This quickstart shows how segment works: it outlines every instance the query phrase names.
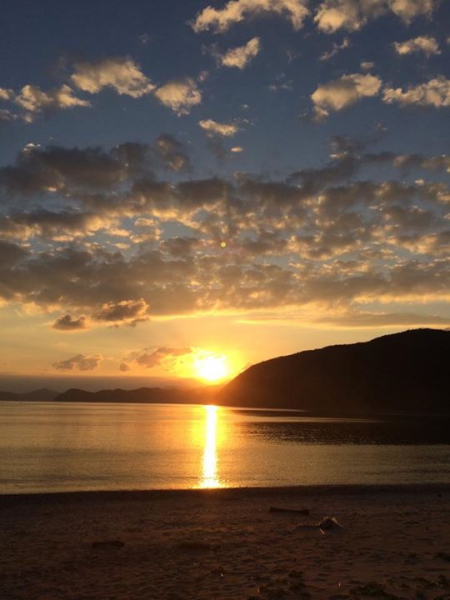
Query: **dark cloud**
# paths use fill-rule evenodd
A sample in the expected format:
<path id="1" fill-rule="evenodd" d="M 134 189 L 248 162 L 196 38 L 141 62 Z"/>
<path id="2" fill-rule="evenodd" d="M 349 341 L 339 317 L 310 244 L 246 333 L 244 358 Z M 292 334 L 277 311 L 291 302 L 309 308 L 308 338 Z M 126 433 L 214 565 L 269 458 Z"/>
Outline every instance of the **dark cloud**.
<path id="1" fill-rule="evenodd" d="M 168 360 L 170 364 L 174 359 L 185 355 L 189 355 L 192 353 L 192 349 L 188 347 L 186 348 L 178 348 L 162 347 L 152 351 L 146 349 L 139 353 L 135 353 L 130 356 L 130 359 L 135 361 L 139 365 L 146 368 L 153 368 L 162 364 Z"/>
<path id="2" fill-rule="evenodd" d="M 9 267 L 13 266 L 16 263 L 28 257 L 30 253 L 28 250 L 16 244 L 5 241 L 0 240 L 0 268 Z"/>
<path id="3" fill-rule="evenodd" d="M 9 239 L 28 239 L 32 237 L 39 236 L 50 239 L 53 239 L 59 236 L 69 234 L 72 236 L 80 235 L 82 236 L 94 231 L 101 229 L 109 225 L 109 221 L 98 214 L 90 212 L 85 212 L 70 210 L 64 210 L 57 212 L 40 208 L 33 211 L 27 212 L 21 212 L 15 211 L 6 216 L 0 217 L 0 236 Z"/>
<path id="4" fill-rule="evenodd" d="M 53 329 L 64 331 L 72 331 L 83 330 L 87 328 L 87 321 L 85 316 L 73 317 L 69 314 L 66 315 L 59 317 L 52 326 Z"/>
<path id="5" fill-rule="evenodd" d="M 89 147 L 84 149 L 55 146 L 44 148 L 30 144 L 19 153 L 14 165 L 0 169 L 0 184 L 6 194 L 33 194 L 49 192 L 72 193 L 85 190 L 91 191 L 117 189 L 121 184 L 130 183 L 137 178 L 145 177 L 154 179 L 156 169 L 163 168 L 175 171 L 189 170 L 191 166 L 190 160 L 184 149 L 184 145 L 170 135 L 160 135 L 153 145 L 128 142 L 117 146 L 108 151 L 95 147 Z"/>
<path id="6" fill-rule="evenodd" d="M 139 322 L 148 320 L 150 307 L 144 299 L 141 298 L 137 300 L 124 300 L 117 302 L 110 302 L 103 304 L 99 312 L 94 315 L 94 318 L 99 321 L 103 321 L 115 323 L 124 323 L 135 324 Z"/>
<path id="7" fill-rule="evenodd" d="M 102 359 L 102 355 L 90 355 L 78 354 L 68 359 L 54 362 L 52 365 L 55 369 L 60 370 L 71 370 L 88 371 L 95 370 L 99 364 Z"/>

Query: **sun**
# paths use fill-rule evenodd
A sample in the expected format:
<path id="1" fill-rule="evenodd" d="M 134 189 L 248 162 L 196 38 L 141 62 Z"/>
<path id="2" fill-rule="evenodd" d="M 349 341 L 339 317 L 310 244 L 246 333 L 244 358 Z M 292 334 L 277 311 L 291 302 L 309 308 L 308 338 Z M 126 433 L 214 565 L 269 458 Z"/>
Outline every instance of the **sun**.
<path id="1" fill-rule="evenodd" d="M 199 357 L 194 360 L 194 370 L 197 376 L 202 379 L 209 382 L 214 382 L 219 381 L 225 378 L 229 375 L 229 369 L 227 363 L 227 357 L 223 355 L 211 355 L 209 356 Z"/>

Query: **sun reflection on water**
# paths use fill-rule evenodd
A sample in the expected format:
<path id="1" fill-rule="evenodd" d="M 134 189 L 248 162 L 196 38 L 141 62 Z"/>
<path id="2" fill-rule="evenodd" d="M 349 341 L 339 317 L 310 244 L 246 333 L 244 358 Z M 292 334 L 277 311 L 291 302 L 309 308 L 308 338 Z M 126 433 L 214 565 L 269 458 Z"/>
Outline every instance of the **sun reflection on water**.
<path id="1" fill-rule="evenodd" d="M 218 477 L 217 444 L 218 414 L 218 406 L 209 405 L 204 407 L 206 412 L 205 427 L 205 439 L 202 466 L 202 475 L 200 483 L 200 488 L 214 488 L 223 487 Z"/>

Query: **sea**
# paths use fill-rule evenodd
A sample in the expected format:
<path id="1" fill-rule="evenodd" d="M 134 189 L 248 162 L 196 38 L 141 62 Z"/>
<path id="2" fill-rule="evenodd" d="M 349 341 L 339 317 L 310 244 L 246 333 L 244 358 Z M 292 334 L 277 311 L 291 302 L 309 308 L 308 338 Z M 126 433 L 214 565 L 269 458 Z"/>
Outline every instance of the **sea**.
<path id="1" fill-rule="evenodd" d="M 185 489 L 346 484 L 391 484 L 450 483 L 450 419 L 419 416 L 385 416 L 371 419 L 310 417 L 296 411 L 232 409 L 215 406 L 187 405 L 0 402 L 0 494 L 111 490 Z"/>

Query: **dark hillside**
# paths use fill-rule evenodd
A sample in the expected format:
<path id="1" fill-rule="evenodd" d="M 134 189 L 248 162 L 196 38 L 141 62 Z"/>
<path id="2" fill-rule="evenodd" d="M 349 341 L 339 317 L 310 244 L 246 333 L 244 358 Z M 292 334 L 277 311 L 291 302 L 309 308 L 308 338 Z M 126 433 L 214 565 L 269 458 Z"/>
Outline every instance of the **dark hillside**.
<path id="1" fill-rule="evenodd" d="M 392 412 L 433 413 L 450 413 L 450 332 L 441 330 L 419 329 L 381 337 L 365 343 L 334 346 L 273 359 L 252 366 L 233 380 L 218 393 L 218 402 L 231 406 L 294 408 L 329 414 Z"/>

